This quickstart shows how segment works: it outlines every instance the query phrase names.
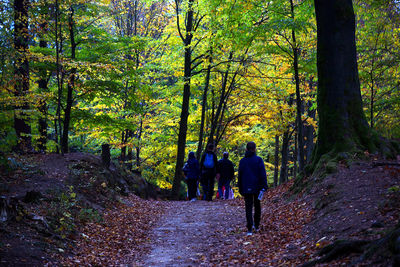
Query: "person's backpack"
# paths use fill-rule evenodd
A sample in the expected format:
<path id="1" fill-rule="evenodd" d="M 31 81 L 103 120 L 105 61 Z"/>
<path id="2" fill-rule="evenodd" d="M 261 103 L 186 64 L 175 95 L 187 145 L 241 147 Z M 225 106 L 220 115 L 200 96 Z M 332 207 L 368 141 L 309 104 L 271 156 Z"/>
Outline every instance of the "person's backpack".
<path id="1" fill-rule="evenodd" d="M 204 162 L 203 164 L 205 168 L 209 169 L 214 168 L 214 159 L 213 154 L 209 153 L 206 153 Z"/>

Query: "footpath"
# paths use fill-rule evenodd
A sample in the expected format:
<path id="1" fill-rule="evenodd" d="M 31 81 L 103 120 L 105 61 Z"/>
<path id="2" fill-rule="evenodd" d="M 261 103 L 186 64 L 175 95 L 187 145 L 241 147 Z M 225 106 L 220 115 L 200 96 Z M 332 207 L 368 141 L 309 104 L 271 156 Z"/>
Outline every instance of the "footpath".
<path id="1" fill-rule="evenodd" d="M 229 250 L 229 247 L 234 247 L 234 242 L 239 235 L 245 235 L 245 219 L 243 207 L 229 205 L 229 201 L 217 201 L 209 202 L 205 201 L 187 202 L 171 202 L 164 217 L 160 222 L 158 226 L 153 229 L 149 237 L 151 241 L 150 253 L 144 257 L 142 261 L 136 264 L 139 266 L 188 266 L 209 265 L 211 260 L 210 255 L 211 250 L 214 254 L 220 250 L 222 254 Z"/>

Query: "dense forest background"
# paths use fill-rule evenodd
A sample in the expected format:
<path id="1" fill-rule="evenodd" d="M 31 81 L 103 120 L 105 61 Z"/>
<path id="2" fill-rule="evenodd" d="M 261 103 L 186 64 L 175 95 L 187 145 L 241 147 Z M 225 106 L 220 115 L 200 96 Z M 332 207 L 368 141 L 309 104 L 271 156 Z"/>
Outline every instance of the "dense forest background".
<path id="1" fill-rule="evenodd" d="M 110 144 L 112 156 L 160 187 L 171 189 L 174 182 L 180 184 L 180 172 L 184 159 L 189 151 L 195 151 L 198 157 L 208 142 L 216 143 L 220 157 L 223 151 L 229 151 L 235 165 L 244 153 L 246 142 L 252 140 L 258 144 L 258 154 L 266 161 L 269 183 L 277 185 L 297 176 L 311 160 L 317 132 L 317 31 L 313 0 L 249 1 L 189 0 L 185 1 L 119 0 L 92 1 L 82 0 L 54 1 L 2 0 L 0 6 L 0 160 L 6 165 L 9 152 L 30 153 L 64 153 L 80 151 L 100 154 L 102 144 Z M 356 37 L 358 68 L 364 112 L 370 127 L 388 139 L 400 139 L 400 68 L 400 2 L 393 0 L 353 1 L 356 17 Z"/>

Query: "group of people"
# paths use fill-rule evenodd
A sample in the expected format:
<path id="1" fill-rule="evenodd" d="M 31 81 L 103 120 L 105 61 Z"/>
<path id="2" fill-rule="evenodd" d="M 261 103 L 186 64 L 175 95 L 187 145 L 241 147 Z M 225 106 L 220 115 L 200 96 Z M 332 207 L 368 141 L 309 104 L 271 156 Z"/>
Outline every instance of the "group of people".
<path id="1" fill-rule="evenodd" d="M 215 179 L 218 179 L 218 193 L 221 198 L 228 199 L 231 186 L 231 182 L 234 178 L 234 165 L 229 159 L 229 153 L 224 151 L 222 159 L 218 160 L 214 150 L 214 145 L 210 143 L 207 146 L 205 153 L 203 154 L 199 163 L 196 158 L 194 152 L 189 153 L 188 159 L 183 168 L 184 173 L 188 188 L 188 199 L 195 202 L 199 181 L 202 187 L 204 200 L 213 201 Z M 244 197 L 247 223 L 248 235 L 252 235 L 253 231 L 258 231 L 261 217 L 261 195 L 268 187 L 265 166 L 262 158 L 256 155 L 256 144 L 253 142 L 248 142 L 246 146 L 246 151 L 245 155 L 240 161 L 238 171 L 238 181 L 239 193 Z M 253 220 L 253 205 L 255 211 Z M 222 189 L 225 188 L 225 195 Z"/>
<path id="2" fill-rule="evenodd" d="M 199 181 L 203 190 L 203 200 L 211 201 L 214 194 L 214 189 L 215 179 L 218 179 L 218 193 L 221 198 L 228 199 L 229 195 L 231 181 L 234 179 L 234 168 L 233 164 L 229 159 L 229 152 L 223 152 L 223 158 L 218 161 L 217 157 L 214 151 L 214 144 L 208 144 L 205 153 L 201 156 L 200 165 L 195 156 L 194 152 L 189 153 L 188 159 L 183 168 L 184 175 L 185 175 L 188 188 L 188 199 L 195 202 Z M 225 194 L 223 194 L 223 187 L 225 190 Z"/>

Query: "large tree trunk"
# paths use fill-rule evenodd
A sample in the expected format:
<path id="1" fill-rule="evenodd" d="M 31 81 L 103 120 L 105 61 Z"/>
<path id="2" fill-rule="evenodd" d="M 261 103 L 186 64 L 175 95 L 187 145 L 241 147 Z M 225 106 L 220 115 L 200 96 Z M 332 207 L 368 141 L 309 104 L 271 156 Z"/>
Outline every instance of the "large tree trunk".
<path id="1" fill-rule="evenodd" d="M 177 158 L 173 183 L 172 192 L 172 197 L 178 200 L 179 196 L 179 191 L 182 178 L 182 169 L 184 161 L 185 155 L 185 151 L 187 131 L 187 124 L 189 113 L 190 88 L 191 76 L 191 58 L 192 50 L 191 46 L 193 25 L 193 6 L 194 0 L 189 0 L 189 5 L 187 13 L 186 28 L 186 36 L 184 40 L 185 49 L 184 74 L 184 86 L 182 104 L 182 108 L 181 112 L 179 130 L 178 139 Z M 177 6 L 179 1 L 176 1 Z M 176 8 L 178 9 L 178 5 Z"/>
<path id="2" fill-rule="evenodd" d="M 26 97 L 29 90 L 29 63 L 28 59 L 29 47 L 28 16 L 29 0 L 14 0 L 14 47 L 16 51 L 15 66 L 15 89 L 14 93 L 19 103 L 15 106 L 14 126 L 18 140 L 16 149 L 21 152 L 26 152 L 32 149 L 31 142 L 31 129 L 29 122 L 28 114 L 25 112 L 30 108 Z"/>
<path id="3" fill-rule="evenodd" d="M 363 112 L 358 73 L 356 55 L 355 30 L 355 17 L 351 0 L 315 0 L 315 7 L 317 22 L 317 57 L 318 79 L 318 93 L 317 97 L 319 121 L 318 138 L 313 160 L 313 168 L 318 163 L 322 155 L 329 154 L 333 156 L 341 152 L 350 152 L 368 150 L 372 152 L 382 143 L 369 127 Z"/>

